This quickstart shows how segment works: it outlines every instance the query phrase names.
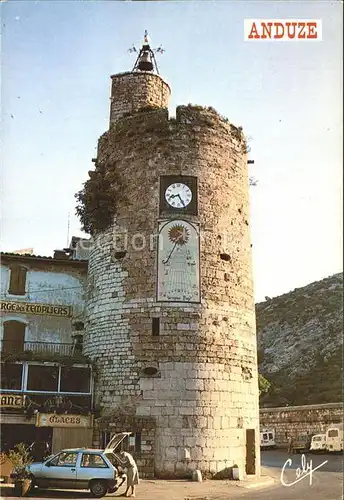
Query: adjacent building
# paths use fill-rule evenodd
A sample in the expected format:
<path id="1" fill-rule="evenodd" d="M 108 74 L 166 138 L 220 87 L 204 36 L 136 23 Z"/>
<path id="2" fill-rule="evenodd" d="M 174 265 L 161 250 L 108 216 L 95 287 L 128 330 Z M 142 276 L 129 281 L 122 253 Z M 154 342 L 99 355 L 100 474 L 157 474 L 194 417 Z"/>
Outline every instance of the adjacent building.
<path id="1" fill-rule="evenodd" d="M 77 238 L 73 238 L 70 248 L 54 252 L 54 257 L 37 256 L 31 253 L 1 253 L 1 334 L 0 338 L 1 356 L 0 400 L 1 408 L 1 435 L 2 447 L 6 450 L 21 442 L 29 444 L 36 440 L 47 440 L 53 452 L 66 446 L 91 444 L 94 411 L 93 402 L 93 376 L 91 364 L 82 353 L 84 321 L 85 288 L 87 276 L 87 258 L 79 259 L 78 250 L 82 242 Z"/>

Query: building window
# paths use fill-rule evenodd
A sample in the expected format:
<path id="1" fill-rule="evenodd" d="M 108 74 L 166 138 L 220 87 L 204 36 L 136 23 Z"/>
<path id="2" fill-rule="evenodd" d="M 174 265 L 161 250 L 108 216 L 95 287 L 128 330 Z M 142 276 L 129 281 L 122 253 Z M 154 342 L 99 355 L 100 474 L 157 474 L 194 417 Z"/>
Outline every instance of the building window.
<path id="1" fill-rule="evenodd" d="M 22 378 L 23 366 L 22 364 L 8 363 L 1 363 L 0 378 L 0 385 L 1 389 L 12 390 L 21 390 L 22 386 Z"/>
<path id="2" fill-rule="evenodd" d="M 2 352 L 9 354 L 21 352 L 24 350 L 25 334 L 26 324 L 18 321 L 12 320 L 14 321 L 5 321 L 3 324 Z"/>
<path id="3" fill-rule="evenodd" d="M 55 366 L 29 365 L 28 367 L 28 371 L 27 390 L 41 392 L 58 392 L 59 367 Z"/>
<path id="4" fill-rule="evenodd" d="M 141 453 L 141 432 L 136 432 L 135 437 L 135 453 Z"/>
<path id="5" fill-rule="evenodd" d="M 101 445 L 102 449 L 105 449 L 110 441 L 111 437 L 111 433 L 108 431 L 102 431 L 101 436 Z"/>
<path id="6" fill-rule="evenodd" d="M 90 393 L 90 382 L 91 374 L 89 368 L 67 367 L 61 366 L 61 373 L 60 392 Z"/>
<path id="7" fill-rule="evenodd" d="M 22 266 L 12 266 L 10 269 L 10 280 L 8 293 L 14 295 L 25 295 L 27 269 Z"/>

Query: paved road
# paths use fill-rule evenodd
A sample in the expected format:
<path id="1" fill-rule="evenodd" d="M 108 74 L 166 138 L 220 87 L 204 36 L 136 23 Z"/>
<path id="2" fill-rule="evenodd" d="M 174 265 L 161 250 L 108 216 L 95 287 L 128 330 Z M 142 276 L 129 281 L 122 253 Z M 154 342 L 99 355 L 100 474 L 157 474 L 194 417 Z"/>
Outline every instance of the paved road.
<path id="1" fill-rule="evenodd" d="M 273 450 L 262 453 L 263 474 L 267 474 L 275 479 L 274 485 L 254 488 L 248 488 L 248 483 L 244 486 L 234 482 L 216 481 L 206 481 L 200 484 L 182 481 L 142 481 L 137 490 L 136 500 L 230 500 L 234 499 L 255 500 L 343 500 L 343 455 L 305 455 L 304 469 L 308 467 L 311 460 L 313 471 L 311 483 L 309 475 L 292 485 L 297 479 L 297 468 L 301 468 L 301 455 L 294 455 L 289 457 L 285 451 Z M 30 496 L 31 500 L 53 499 L 60 500 L 74 499 L 79 500 L 90 500 L 90 495 L 85 492 L 67 492 L 49 490 L 34 497 Z M 282 477 L 283 481 L 289 486 L 285 486 L 281 484 L 281 474 L 283 466 L 290 457 L 293 462 L 286 467 Z M 11 490 L 0 492 L 0 498 L 6 497 L 6 500 L 16 499 L 11 496 Z M 118 494 L 106 496 L 110 499 L 119 498 Z"/>
<path id="2" fill-rule="evenodd" d="M 274 450 L 262 452 L 262 465 L 267 468 L 268 474 L 272 476 L 276 479 L 276 486 L 252 492 L 247 495 L 247 492 L 235 498 L 248 498 L 258 500 L 343 500 L 343 455 L 325 454 L 305 454 L 304 470 L 312 464 L 313 473 L 310 482 L 310 474 L 306 478 L 304 474 L 299 482 L 289 486 L 285 486 L 281 484 L 281 475 L 284 464 L 290 458 L 293 463 L 288 463 L 284 470 L 282 477 L 283 481 L 287 484 L 294 483 L 297 479 L 297 469 L 302 469 L 302 455 L 296 455 L 288 456 L 287 451 Z"/>
<path id="3" fill-rule="evenodd" d="M 326 461 L 328 462 L 320 468 L 319 471 L 336 472 L 342 472 L 344 464 L 344 455 L 331 453 L 330 454 L 306 453 L 305 456 L 308 463 L 312 461 L 313 469 L 322 463 Z M 301 460 L 301 455 L 297 454 L 293 455 L 288 455 L 286 451 L 282 450 L 271 450 L 262 452 L 261 457 L 261 461 L 263 466 L 281 470 L 288 457 L 292 459 L 292 465 L 289 467 L 295 469 L 300 466 Z"/>

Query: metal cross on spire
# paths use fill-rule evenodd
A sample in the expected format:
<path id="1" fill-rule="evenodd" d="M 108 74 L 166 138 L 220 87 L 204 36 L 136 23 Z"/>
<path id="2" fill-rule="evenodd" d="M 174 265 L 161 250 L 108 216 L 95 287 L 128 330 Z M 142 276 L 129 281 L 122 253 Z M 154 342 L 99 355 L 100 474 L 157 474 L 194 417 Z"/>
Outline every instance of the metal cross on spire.
<path id="1" fill-rule="evenodd" d="M 132 71 L 153 71 L 154 69 L 159 74 L 158 66 L 156 61 L 155 54 L 158 53 L 162 54 L 166 51 L 160 46 L 155 49 L 151 49 L 149 41 L 148 34 L 147 30 L 145 30 L 144 37 L 141 49 L 138 51 L 135 46 L 128 50 L 131 53 L 135 52 L 136 53 L 138 52 L 138 55 Z"/>

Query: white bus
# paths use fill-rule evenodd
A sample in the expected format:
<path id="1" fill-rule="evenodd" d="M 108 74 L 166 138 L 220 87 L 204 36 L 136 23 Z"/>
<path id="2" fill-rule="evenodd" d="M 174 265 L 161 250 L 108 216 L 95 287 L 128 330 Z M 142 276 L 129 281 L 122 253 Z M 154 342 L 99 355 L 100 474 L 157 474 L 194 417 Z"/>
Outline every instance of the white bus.
<path id="1" fill-rule="evenodd" d="M 326 447 L 329 452 L 339 452 L 344 450 L 343 429 L 343 422 L 338 424 L 331 424 L 328 428 L 326 432 Z"/>

